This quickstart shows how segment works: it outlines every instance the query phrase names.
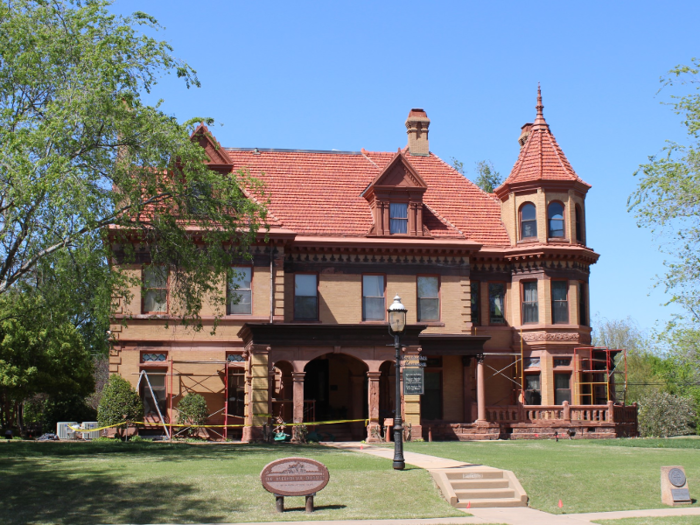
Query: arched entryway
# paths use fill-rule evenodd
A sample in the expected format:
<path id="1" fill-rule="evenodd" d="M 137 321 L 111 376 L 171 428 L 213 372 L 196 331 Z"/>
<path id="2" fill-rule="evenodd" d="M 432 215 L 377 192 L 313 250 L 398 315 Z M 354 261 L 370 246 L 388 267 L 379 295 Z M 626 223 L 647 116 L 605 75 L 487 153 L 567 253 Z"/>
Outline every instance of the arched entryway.
<path id="1" fill-rule="evenodd" d="M 362 361 L 347 354 L 325 354 L 309 362 L 305 367 L 304 392 L 304 400 L 314 400 L 315 420 L 319 422 L 328 421 L 365 420 L 368 416 L 368 390 L 367 365 Z M 357 440 L 365 439 L 366 433 L 363 421 L 352 423 L 344 423 L 318 426 L 313 429 L 321 435 L 323 439 L 331 439 L 336 441 Z"/>

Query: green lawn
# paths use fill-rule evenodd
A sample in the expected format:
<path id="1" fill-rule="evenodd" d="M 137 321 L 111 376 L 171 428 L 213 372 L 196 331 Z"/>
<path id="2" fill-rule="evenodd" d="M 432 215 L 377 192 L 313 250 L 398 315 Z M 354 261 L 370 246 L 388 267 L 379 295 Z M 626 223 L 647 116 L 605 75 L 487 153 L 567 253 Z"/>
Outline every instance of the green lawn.
<path id="1" fill-rule="evenodd" d="M 20 524 L 147 523 L 202 523 L 288 520 L 293 521 L 372 518 L 408 518 L 466 516 L 441 500 L 427 471 L 415 468 L 400 472 L 393 471 L 389 460 L 317 446 L 265 445 L 214 445 L 135 443 L 38 443 L 14 441 L 0 444 L 0 522 L 4 525 Z M 297 455 L 322 461 L 330 470 L 331 480 L 315 499 L 317 511 L 311 515 L 304 514 L 304 498 L 286 498 L 286 507 L 291 511 L 282 514 L 275 513 L 274 497 L 262 488 L 259 475 L 264 466 L 275 459 Z"/>
<path id="2" fill-rule="evenodd" d="M 602 525 L 696 525 L 700 524 L 700 516 L 681 516 L 679 517 L 658 517 L 636 518 L 628 518 L 616 520 L 601 520 L 593 522 Z"/>
<path id="3" fill-rule="evenodd" d="M 681 465 L 685 468 L 691 495 L 697 499 L 700 494 L 700 440 L 691 439 L 648 440 L 633 439 L 618 440 L 530 441 L 406 443 L 406 450 L 509 470 L 515 473 L 529 496 L 531 507 L 550 513 L 573 513 L 656 508 L 663 508 L 660 495 L 660 467 L 666 465 Z M 563 504 L 563 509 L 558 508 L 559 499 Z"/>

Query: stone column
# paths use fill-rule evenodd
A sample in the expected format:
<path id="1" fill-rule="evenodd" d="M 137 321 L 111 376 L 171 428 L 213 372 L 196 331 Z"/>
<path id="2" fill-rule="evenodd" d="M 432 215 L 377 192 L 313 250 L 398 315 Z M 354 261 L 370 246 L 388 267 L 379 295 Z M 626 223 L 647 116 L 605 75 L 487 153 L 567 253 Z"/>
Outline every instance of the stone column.
<path id="1" fill-rule="evenodd" d="M 477 414 L 477 424 L 482 423 L 486 423 L 486 410 L 485 395 L 484 372 L 484 354 L 477 354 L 477 407 L 478 405 Z"/>
<path id="2" fill-rule="evenodd" d="M 293 423 L 303 423 L 304 419 L 304 384 L 305 372 L 292 372 L 293 384 Z M 299 442 L 298 431 L 298 426 L 292 426 L 292 442 Z"/>
<path id="3" fill-rule="evenodd" d="M 377 436 L 373 435 L 373 430 L 377 431 L 380 427 L 379 422 L 379 403 L 380 387 L 379 387 L 381 372 L 377 371 L 376 372 L 368 371 L 367 375 L 369 379 L 368 391 L 369 423 L 367 427 L 367 442 L 370 443 L 379 442 L 382 440 Z"/>

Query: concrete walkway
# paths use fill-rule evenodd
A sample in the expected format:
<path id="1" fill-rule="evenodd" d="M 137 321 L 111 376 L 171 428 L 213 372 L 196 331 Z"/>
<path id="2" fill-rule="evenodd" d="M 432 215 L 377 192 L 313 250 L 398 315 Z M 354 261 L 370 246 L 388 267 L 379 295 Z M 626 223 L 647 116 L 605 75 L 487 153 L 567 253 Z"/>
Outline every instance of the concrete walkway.
<path id="1" fill-rule="evenodd" d="M 671 508 L 559 515 L 546 513 L 535 509 L 523 507 L 513 507 L 509 508 L 472 508 L 464 511 L 473 515 L 473 517 L 457 518 L 443 518 L 412 520 L 377 520 L 312 522 L 316 525 L 343 525 L 351 523 L 365 525 L 434 524 L 474 524 L 505 523 L 511 525 L 578 525 L 591 523 L 595 520 L 610 520 L 637 517 L 658 517 L 691 515 L 700 516 L 700 508 Z M 427 470 L 463 467 L 471 464 L 429 455 L 404 451 L 405 463 Z M 393 460 L 394 452 L 393 448 L 373 446 L 356 442 L 326 442 L 322 444 L 338 449 L 353 451 Z"/>

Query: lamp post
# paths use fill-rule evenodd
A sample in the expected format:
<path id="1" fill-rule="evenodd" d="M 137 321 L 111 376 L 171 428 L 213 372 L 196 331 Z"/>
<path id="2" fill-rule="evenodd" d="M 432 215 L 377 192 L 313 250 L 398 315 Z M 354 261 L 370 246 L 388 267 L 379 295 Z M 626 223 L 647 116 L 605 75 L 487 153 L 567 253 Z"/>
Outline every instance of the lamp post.
<path id="1" fill-rule="evenodd" d="M 401 413 L 400 365 L 401 355 L 400 335 L 404 332 L 406 324 L 406 316 L 407 310 L 401 302 L 400 296 L 396 295 L 393 303 L 388 307 L 389 327 L 389 332 L 394 338 L 395 353 L 396 361 L 395 368 L 396 378 L 395 382 L 396 392 L 395 391 L 396 405 L 394 423 L 394 439 L 395 447 L 393 463 L 393 468 L 397 470 L 403 470 L 405 467 L 405 462 L 403 454 L 403 429 Z"/>

